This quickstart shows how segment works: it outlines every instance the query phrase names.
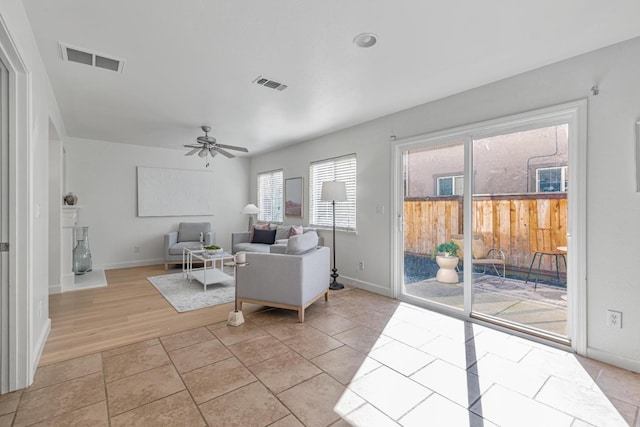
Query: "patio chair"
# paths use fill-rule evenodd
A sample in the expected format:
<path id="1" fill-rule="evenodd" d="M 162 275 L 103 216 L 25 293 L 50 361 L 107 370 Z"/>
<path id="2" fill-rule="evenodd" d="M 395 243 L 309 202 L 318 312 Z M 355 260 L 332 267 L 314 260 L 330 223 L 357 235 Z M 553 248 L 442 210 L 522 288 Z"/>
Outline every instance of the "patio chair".
<path id="1" fill-rule="evenodd" d="M 473 258 L 472 262 L 473 266 L 482 266 L 483 270 L 482 274 L 486 274 L 488 265 L 492 267 L 498 277 L 500 277 L 502 282 L 504 282 L 506 273 L 506 255 L 500 248 L 493 248 L 487 249 L 482 236 L 480 235 L 473 235 L 472 244 L 472 248 Z M 458 255 L 461 262 L 463 261 L 464 249 L 464 242 L 463 235 L 457 234 L 451 236 L 452 239 L 460 248 Z M 502 273 L 501 275 L 497 267 L 501 266 Z"/>
<path id="2" fill-rule="evenodd" d="M 538 261 L 534 285 L 534 292 L 536 289 L 541 269 L 543 256 L 555 257 L 556 277 L 556 282 L 560 285 L 560 274 L 559 259 L 563 260 L 566 269 L 567 265 L 566 256 L 566 246 L 554 246 L 552 236 L 552 228 L 532 228 L 530 236 L 530 250 L 533 254 L 525 283 L 528 283 L 536 258 L 538 258 Z"/>

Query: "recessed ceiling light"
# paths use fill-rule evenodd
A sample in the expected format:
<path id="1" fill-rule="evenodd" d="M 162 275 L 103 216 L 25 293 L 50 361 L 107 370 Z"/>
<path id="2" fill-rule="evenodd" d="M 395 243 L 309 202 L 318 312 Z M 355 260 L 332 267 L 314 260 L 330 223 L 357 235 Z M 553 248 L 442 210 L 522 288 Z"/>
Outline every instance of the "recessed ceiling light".
<path id="1" fill-rule="evenodd" d="M 357 46 L 362 48 L 366 48 L 371 47 L 377 43 L 377 37 L 375 34 L 371 33 L 363 33 L 358 35 L 353 39 L 353 43 Z"/>

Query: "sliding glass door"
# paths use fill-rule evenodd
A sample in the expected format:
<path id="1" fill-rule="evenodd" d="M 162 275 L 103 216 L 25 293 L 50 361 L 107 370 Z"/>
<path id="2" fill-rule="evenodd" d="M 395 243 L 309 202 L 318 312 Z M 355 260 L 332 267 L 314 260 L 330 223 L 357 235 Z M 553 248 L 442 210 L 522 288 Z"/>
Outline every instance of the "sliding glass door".
<path id="1" fill-rule="evenodd" d="M 571 230 L 576 230 L 583 238 L 584 217 L 575 206 L 584 206 L 584 165 L 575 161 L 584 155 L 584 147 L 577 148 L 583 104 L 576 103 L 567 109 L 548 109 L 537 114 L 525 115 L 396 142 L 394 149 L 396 231 L 394 241 L 396 256 L 394 266 L 397 295 L 403 300 L 466 318 L 476 318 L 564 343 L 570 343 L 576 326 L 582 324 L 585 301 L 584 281 L 575 274 L 584 270 L 584 246 L 576 246 Z"/>
<path id="2" fill-rule="evenodd" d="M 451 242 L 453 236 L 462 235 L 462 222 L 464 183 L 464 141 L 441 141 L 435 145 L 416 148 L 402 151 L 403 167 L 403 248 L 403 293 L 417 299 L 423 300 L 457 310 L 462 310 L 464 305 L 464 291 L 459 263 L 459 255 L 456 250 L 447 257 L 437 247 Z"/>
<path id="3" fill-rule="evenodd" d="M 567 231 L 569 182 L 568 177 L 568 125 L 565 123 L 473 139 L 472 144 L 473 175 L 472 226 L 471 246 L 473 260 L 472 313 L 477 316 L 561 338 L 567 338 Z"/>

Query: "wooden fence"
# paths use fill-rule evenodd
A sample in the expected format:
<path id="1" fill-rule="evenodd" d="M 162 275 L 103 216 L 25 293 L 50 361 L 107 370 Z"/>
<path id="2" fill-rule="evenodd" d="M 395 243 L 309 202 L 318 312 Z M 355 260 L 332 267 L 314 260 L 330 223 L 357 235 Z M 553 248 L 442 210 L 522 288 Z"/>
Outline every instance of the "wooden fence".
<path id="1" fill-rule="evenodd" d="M 499 248 L 505 252 L 508 266 L 518 269 L 524 268 L 528 269 L 534 252 L 539 251 L 555 251 L 560 246 L 566 246 L 567 222 L 567 201 L 566 194 L 537 194 L 527 194 L 488 196 L 475 196 L 473 202 L 473 234 L 482 236 L 487 248 Z M 452 234 L 463 234 L 463 202 L 460 196 L 426 199 L 404 199 L 404 252 L 428 255 L 432 253 L 438 244 L 450 240 Z M 555 264 L 550 257 L 543 257 L 542 270 L 555 271 Z"/>

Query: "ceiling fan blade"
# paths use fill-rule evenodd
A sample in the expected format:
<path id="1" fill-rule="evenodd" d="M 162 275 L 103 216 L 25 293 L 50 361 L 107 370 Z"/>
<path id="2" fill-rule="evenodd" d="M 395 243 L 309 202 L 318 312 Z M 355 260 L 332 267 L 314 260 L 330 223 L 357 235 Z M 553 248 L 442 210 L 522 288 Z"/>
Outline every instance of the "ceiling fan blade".
<path id="1" fill-rule="evenodd" d="M 212 147 L 210 149 L 209 147 L 209 152 L 212 158 L 214 158 L 218 153 L 216 149 Z"/>
<path id="2" fill-rule="evenodd" d="M 192 156 L 197 153 L 200 149 L 200 147 L 197 147 L 187 153 L 185 153 L 185 156 Z"/>
<path id="3" fill-rule="evenodd" d="M 233 158 L 236 156 L 222 149 L 217 146 L 216 147 L 212 147 L 221 154 L 229 158 Z"/>
<path id="4" fill-rule="evenodd" d="M 201 148 L 201 146 L 191 145 L 183 145 L 184 147 L 191 148 Z"/>
<path id="5" fill-rule="evenodd" d="M 219 147 L 234 150 L 248 153 L 248 149 L 244 147 L 228 145 L 224 144 L 215 144 Z"/>

